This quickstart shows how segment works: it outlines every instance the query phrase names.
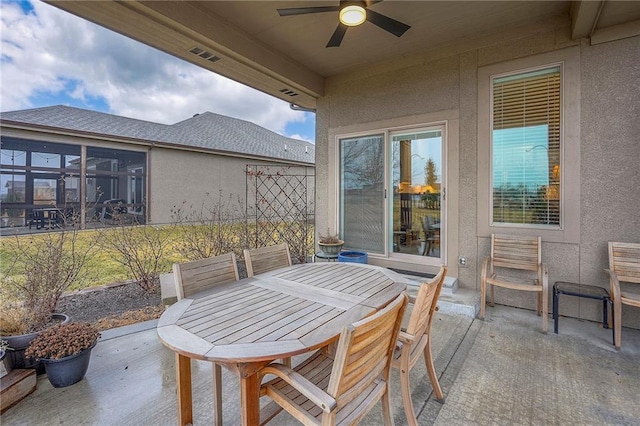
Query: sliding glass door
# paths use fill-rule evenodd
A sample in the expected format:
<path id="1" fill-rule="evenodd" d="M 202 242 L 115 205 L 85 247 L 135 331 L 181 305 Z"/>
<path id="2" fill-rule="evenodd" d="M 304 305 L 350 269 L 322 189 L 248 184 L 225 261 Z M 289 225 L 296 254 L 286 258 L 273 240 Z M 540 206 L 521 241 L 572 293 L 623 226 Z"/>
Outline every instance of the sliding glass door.
<path id="1" fill-rule="evenodd" d="M 339 190 L 340 204 L 340 234 L 344 240 L 346 248 L 361 250 L 371 253 L 385 254 L 385 211 L 386 207 L 385 192 L 385 141 L 384 134 L 367 136 L 339 139 L 340 167 L 340 186 Z"/>
<path id="2" fill-rule="evenodd" d="M 360 250 L 410 262 L 424 262 L 437 264 L 444 261 L 445 231 L 445 187 L 443 178 L 446 174 L 445 143 L 445 125 L 439 125 L 420 128 L 339 139 L 339 233 L 345 241 L 345 248 Z"/>
<path id="3" fill-rule="evenodd" d="M 442 236 L 444 227 L 443 218 L 443 197 L 444 193 L 443 180 L 443 127 L 430 127 L 424 129 L 390 133 L 391 151 L 391 173 L 393 193 L 389 226 L 391 230 L 391 253 L 402 256 L 425 256 L 440 259 L 443 245 Z"/>

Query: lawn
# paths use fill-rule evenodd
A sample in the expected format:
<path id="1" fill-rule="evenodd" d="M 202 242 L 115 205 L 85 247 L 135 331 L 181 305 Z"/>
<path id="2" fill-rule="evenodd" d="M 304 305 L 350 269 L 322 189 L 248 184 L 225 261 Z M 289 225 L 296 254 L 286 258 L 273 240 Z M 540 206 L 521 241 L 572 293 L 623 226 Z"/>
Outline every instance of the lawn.
<path id="1" fill-rule="evenodd" d="M 114 250 L 99 243 L 104 232 L 113 232 L 109 230 L 86 230 L 78 232 L 77 248 L 81 251 L 90 245 L 97 245 L 88 260 L 85 268 L 95 271 L 91 280 L 87 285 L 73 286 L 68 290 L 77 290 L 83 287 L 100 286 L 124 281 L 130 279 L 127 268 L 118 261 L 120 255 Z M 0 257 L 2 261 L 0 265 L 0 277 L 4 280 L 9 277 L 17 277 L 21 269 L 20 264 L 23 260 L 19 256 L 17 249 L 18 238 L 22 244 L 28 243 L 39 244 L 46 237 L 43 233 L 17 236 L 3 236 L 0 240 Z M 162 258 L 159 269 L 161 273 L 171 271 L 172 263 L 186 260 L 177 250 L 175 242 L 169 244 L 165 254 Z M 170 241 L 175 241 L 175 228 L 168 227 L 161 230 Z M 11 259 L 17 259 L 16 267 L 11 271 Z"/>
<path id="2" fill-rule="evenodd" d="M 171 272 L 173 263 L 220 254 L 234 250 L 240 260 L 242 251 L 248 245 L 247 241 L 255 241 L 255 228 L 237 224 L 217 226 L 192 226 L 182 227 L 170 225 L 159 227 L 144 227 L 124 228 L 133 233 L 128 237 L 135 241 L 145 241 L 145 230 L 155 233 L 152 238 L 158 238 L 166 243 L 158 265 L 158 273 Z M 69 290 L 76 290 L 88 287 L 101 286 L 132 279 L 126 266 L 121 263 L 122 255 L 108 244 L 103 243 L 115 232 L 122 232 L 123 228 L 115 227 L 96 230 L 78 231 L 76 247 L 79 251 L 94 246 L 85 268 L 93 273 L 90 282 L 73 285 Z M 48 234 L 28 234 L 19 236 L 4 235 L 0 240 L 0 278 L 5 289 L 4 280 L 8 278 L 18 278 L 21 270 L 20 264 L 25 260 L 18 255 L 17 244 L 42 244 Z M 300 239 L 300 233 L 307 233 L 305 252 L 313 252 L 313 225 L 309 226 L 304 229 L 296 229 L 289 224 L 280 224 L 268 229 L 269 238 L 284 238 L 283 234 L 290 235 L 295 232 L 295 238 L 286 238 L 293 240 Z M 290 243 L 291 255 L 296 255 L 302 248 Z M 12 268 L 12 259 L 16 259 L 16 267 Z M 142 245 L 137 250 L 148 250 Z M 265 240 L 264 244 L 275 244 Z M 254 235 L 248 239 L 246 235 Z"/>

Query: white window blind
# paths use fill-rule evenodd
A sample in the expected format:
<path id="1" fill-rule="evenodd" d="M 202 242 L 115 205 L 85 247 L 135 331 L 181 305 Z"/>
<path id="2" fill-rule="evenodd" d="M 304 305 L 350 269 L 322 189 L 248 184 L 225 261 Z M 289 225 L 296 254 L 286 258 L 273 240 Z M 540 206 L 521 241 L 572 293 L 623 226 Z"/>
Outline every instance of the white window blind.
<path id="1" fill-rule="evenodd" d="M 537 224 L 560 227 L 560 216 L 561 104 L 561 67 L 555 66 L 546 69 L 494 78 L 492 82 L 492 221 L 493 225 L 508 224 Z"/>

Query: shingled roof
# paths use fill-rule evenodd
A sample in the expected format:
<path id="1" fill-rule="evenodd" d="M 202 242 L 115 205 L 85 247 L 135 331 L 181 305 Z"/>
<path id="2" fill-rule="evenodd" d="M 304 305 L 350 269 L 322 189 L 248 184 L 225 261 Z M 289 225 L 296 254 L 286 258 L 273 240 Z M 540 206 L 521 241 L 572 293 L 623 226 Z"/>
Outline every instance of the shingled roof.
<path id="1" fill-rule="evenodd" d="M 237 155 L 244 154 L 249 156 L 311 164 L 315 163 L 315 146 L 308 142 L 282 136 L 250 122 L 217 114 L 206 112 L 172 125 L 168 125 L 135 119 L 99 112 L 59 105 L 48 107 L 0 113 L 0 121 L 3 126 L 10 124 L 24 126 L 29 125 L 65 131 L 71 133 L 79 133 L 121 139 L 124 143 L 127 139 L 163 145 L 190 147 Z"/>

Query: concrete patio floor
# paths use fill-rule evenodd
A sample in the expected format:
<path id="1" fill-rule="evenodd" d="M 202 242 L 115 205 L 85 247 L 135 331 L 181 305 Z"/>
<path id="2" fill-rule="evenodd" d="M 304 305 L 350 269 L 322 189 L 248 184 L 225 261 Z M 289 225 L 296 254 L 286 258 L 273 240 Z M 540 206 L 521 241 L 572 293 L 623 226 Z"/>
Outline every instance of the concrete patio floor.
<path id="1" fill-rule="evenodd" d="M 446 399 L 445 405 L 431 399 L 431 388 L 424 366 L 419 363 L 412 372 L 412 392 L 420 425 L 550 424 L 555 425 L 639 425 L 640 419 L 640 331 L 623 328 L 622 350 L 616 352 L 611 343 L 611 332 L 597 323 L 561 317 L 559 335 L 541 333 L 541 320 L 532 311 L 497 306 L 488 309 L 486 322 L 461 316 L 437 313 L 433 324 L 433 345 L 435 364 Z M 73 386 L 57 389 L 51 386 L 44 375 L 39 377 L 37 390 L 1 416 L 1 425 L 175 425 L 177 417 L 176 410 L 174 354 L 158 342 L 154 322 L 107 331 L 93 352 L 91 363 L 85 379 Z M 194 360 L 194 425 L 212 425 L 211 364 Z M 233 373 L 224 370 L 224 424 L 239 424 L 238 381 Z M 400 394 L 398 372 L 392 373 L 392 397 L 396 425 L 406 425 Z M 382 424 L 379 404 L 361 424 L 368 426 Z M 298 424 L 284 412 L 269 424 L 280 425 Z"/>

